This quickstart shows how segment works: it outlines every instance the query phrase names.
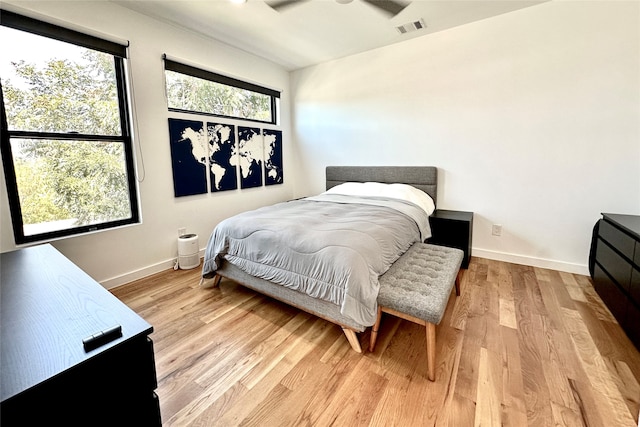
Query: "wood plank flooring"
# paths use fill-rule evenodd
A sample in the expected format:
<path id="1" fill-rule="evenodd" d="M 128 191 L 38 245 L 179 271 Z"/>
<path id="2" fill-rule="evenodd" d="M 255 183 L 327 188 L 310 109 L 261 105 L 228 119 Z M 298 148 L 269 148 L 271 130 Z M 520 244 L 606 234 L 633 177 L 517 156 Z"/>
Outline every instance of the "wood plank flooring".
<path id="1" fill-rule="evenodd" d="M 473 258 L 468 270 L 463 273 L 461 296 L 452 295 L 444 317 L 437 329 L 436 382 L 426 379 L 425 333 L 421 326 L 384 315 L 375 352 L 354 353 L 339 327 L 225 280 L 215 289 L 199 288 L 200 269 L 164 272 L 114 289 L 113 293 L 154 326 L 153 334 L 162 418 L 164 426 L 227 426 L 244 425 L 267 426 L 527 426 L 636 426 L 640 402 L 640 356 L 593 289 L 589 277 L 477 258 Z M 358 335 L 364 350 L 368 347 L 369 330 Z"/>

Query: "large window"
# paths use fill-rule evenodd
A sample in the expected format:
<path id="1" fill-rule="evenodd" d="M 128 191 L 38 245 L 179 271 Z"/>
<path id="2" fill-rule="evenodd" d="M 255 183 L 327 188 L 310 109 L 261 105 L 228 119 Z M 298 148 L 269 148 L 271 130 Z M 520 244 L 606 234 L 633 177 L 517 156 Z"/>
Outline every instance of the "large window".
<path id="1" fill-rule="evenodd" d="M 114 43 L 2 10 L 0 17 L 0 37 L 3 41 L 3 54 L 0 59 L 1 135 L 2 158 L 16 243 L 20 244 L 46 240 L 139 222 L 139 215 L 125 76 L 126 46 Z"/>
<path id="2" fill-rule="evenodd" d="M 168 108 L 172 111 L 204 114 L 276 124 L 277 118 L 277 103 L 281 92 L 250 83 L 176 62 L 165 58 L 165 73 Z"/>

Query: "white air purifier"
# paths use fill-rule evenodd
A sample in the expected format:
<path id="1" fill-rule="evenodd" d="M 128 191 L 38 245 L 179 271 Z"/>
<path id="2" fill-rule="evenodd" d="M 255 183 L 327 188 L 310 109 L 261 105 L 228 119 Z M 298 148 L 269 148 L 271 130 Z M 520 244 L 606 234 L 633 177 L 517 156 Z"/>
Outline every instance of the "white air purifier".
<path id="1" fill-rule="evenodd" d="M 198 267 L 200 264 L 199 249 L 198 236 L 195 234 L 186 234 L 178 237 L 178 265 L 180 269 L 192 269 Z"/>

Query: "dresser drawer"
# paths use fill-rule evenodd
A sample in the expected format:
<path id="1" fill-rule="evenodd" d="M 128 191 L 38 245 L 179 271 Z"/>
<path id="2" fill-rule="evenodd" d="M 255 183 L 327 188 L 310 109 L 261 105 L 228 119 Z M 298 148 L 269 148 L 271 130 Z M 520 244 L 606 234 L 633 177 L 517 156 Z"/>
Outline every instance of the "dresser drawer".
<path id="1" fill-rule="evenodd" d="M 622 326 L 627 323 L 627 308 L 628 300 L 617 285 L 611 280 L 597 263 L 594 267 L 594 287 L 598 294 L 614 316 Z"/>
<path id="2" fill-rule="evenodd" d="M 143 337 L 135 344 L 126 349 L 126 359 L 123 359 L 119 366 L 120 371 L 126 374 L 129 389 L 138 388 L 145 391 L 151 391 L 157 389 L 157 380 L 155 366 L 155 360 L 153 346 L 153 341 L 148 337 Z"/>
<path id="3" fill-rule="evenodd" d="M 627 310 L 626 321 L 623 327 L 627 335 L 636 347 L 640 349 L 640 311 L 636 306 L 636 305 L 630 302 L 628 305 Z"/>
<path id="4" fill-rule="evenodd" d="M 603 241 L 599 240 L 597 245 L 596 254 L 596 261 L 624 290 L 628 290 L 631 277 L 632 265 L 617 253 Z"/>
<path id="5" fill-rule="evenodd" d="M 605 220 L 601 222 L 599 229 L 599 236 L 608 242 L 630 260 L 634 259 L 634 248 L 637 242 L 630 236 L 614 226 Z"/>
<path id="6" fill-rule="evenodd" d="M 634 262 L 640 269 L 640 241 L 637 241 L 635 245 L 635 251 Z"/>
<path id="7" fill-rule="evenodd" d="M 632 300 L 635 300 L 636 305 L 640 306 L 640 270 L 634 268 L 632 272 L 631 281 L 630 285 L 629 290 Z"/>
<path id="8" fill-rule="evenodd" d="M 137 396 L 123 404 L 130 415 L 126 419 L 126 425 L 129 426 L 160 427 L 162 424 L 161 419 L 161 415 L 158 397 L 155 392 L 151 392 L 144 395 Z"/>
<path id="9" fill-rule="evenodd" d="M 85 362 L 26 391 L 2 402 L 0 423 L 3 427 L 18 426 L 137 426 L 159 426 L 158 398 L 153 394 L 157 384 L 152 341 L 146 336 L 139 336 L 130 339 L 99 354 Z"/>

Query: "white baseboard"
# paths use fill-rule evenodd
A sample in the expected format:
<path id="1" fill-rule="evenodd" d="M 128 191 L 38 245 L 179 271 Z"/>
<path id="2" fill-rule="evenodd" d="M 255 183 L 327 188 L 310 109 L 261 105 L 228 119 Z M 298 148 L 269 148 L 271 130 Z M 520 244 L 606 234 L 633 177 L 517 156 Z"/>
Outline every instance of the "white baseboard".
<path id="1" fill-rule="evenodd" d="M 558 261 L 533 257 L 480 249 L 472 248 L 472 256 L 489 259 L 536 267 L 583 275 L 589 275 L 588 265 L 577 264 Z"/>
<path id="2" fill-rule="evenodd" d="M 545 259 L 487 250 L 472 248 L 472 256 L 513 263 L 583 275 L 589 275 L 588 266 Z M 168 260 L 157 263 L 150 266 L 101 281 L 102 286 L 108 289 L 114 288 L 145 277 L 173 268 L 176 262 L 177 258 L 173 258 Z M 204 257 L 204 249 L 200 249 L 200 258 Z"/>
<path id="3" fill-rule="evenodd" d="M 175 267 L 177 261 L 177 257 L 167 260 L 133 271 L 108 279 L 100 281 L 101 285 L 107 289 L 111 289 L 131 282 Z M 201 259 L 204 257 L 204 249 L 200 249 L 199 255 Z M 200 266 L 195 268 L 201 268 L 201 264 Z"/>

